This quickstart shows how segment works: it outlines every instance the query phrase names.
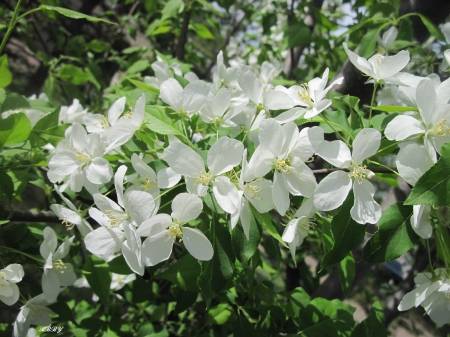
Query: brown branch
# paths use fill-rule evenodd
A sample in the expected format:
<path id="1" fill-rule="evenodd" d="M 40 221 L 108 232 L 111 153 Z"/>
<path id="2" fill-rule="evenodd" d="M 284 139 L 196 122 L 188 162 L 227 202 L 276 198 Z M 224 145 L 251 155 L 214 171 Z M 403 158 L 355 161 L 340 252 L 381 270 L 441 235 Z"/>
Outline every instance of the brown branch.
<path id="1" fill-rule="evenodd" d="M 191 13 L 190 9 L 186 8 L 184 12 L 183 21 L 181 30 L 178 42 L 176 53 L 176 58 L 181 61 L 185 61 L 185 48 L 187 41 L 187 37 L 188 29 Z"/>
<path id="2" fill-rule="evenodd" d="M 60 223 L 61 221 L 56 214 L 51 211 L 38 211 L 40 212 L 30 211 L 15 210 L 12 212 L 12 216 L 9 220 L 13 222 L 14 221 L 19 222 L 17 221 L 30 222 L 41 222 L 56 223 Z"/>

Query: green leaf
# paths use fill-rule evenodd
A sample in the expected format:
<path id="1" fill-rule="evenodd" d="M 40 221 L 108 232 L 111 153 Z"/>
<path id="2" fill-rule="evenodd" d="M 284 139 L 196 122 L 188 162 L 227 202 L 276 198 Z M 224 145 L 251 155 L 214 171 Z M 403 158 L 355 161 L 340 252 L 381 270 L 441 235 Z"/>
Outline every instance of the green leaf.
<path id="1" fill-rule="evenodd" d="M 345 297 L 347 297 L 355 276 L 355 261 L 352 252 L 350 251 L 348 255 L 340 262 L 339 275 L 340 280 L 343 291 Z"/>
<path id="2" fill-rule="evenodd" d="M 384 313 L 379 302 L 376 301 L 370 310 L 368 317 L 356 326 L 351 333 L 351 337 L 359 337 L 363 336 L 368 337 L 387 337 L 387 332 L 384 321 Z"/>
<path id="3" fill-rule="evenodd" d="M 45 5 L 41 5 L 38 9 L 44 10 L 55 11 L 64 16 L 74 19 L 85 19 L 92 22 L 104 22 L 110 24 L 116 25 L 117 24 L 104 19 L 98 18 L 97 18 L 87 15 L 71 10 L 65 8 L 52 6 Z"/>
<path id="4" fill-rule="evenodd" d="M 345 258 L 351 250 L 355 247 L 364 239 L 366 226 L 359 224 L 351 218 L 350 211 L 354 203 L 354 198 L 353 193 L 349 193 L 348 197 L 341 207 L 339 212 L 333 219 L 331 223 L 331 229 L 334 241 L 333 248 L 324 255 L 321 261 L 321 271 L 326 267 L 338 262 Z"/>
<path id="5" fill-rule="evenodd" d="M 154 106 L 146 106 L 145 122 L 147 127 L 151 130 L 159 134 L 166 135 L 175 135 L 184 136 L 182 132 L 181 120 L 176 120 L 172 119 L 168 116 L 164 107 Z"/>
<path id="6" fill-rule="evenodd" d="M 255 326 L 251 324 L 245 316 L 241 311 L 236 319 L 234 323 L 233 330 L 233 336 L 236 337 L 244 337 L 255 336 L 256 331 L 255 330 Z"/>
<path id="7" fill-rule="evenodd" d="M 288 316 L 297 320 L 301 315 L 303 311 L 311 301 L 310 297 L 303 288 L 297 287 L 285 295 L 288 299 L 286 306 L 286 313 Z"/>
<path id="8" fill-rule="evenodd" d="M 12 110 L 17 110 L 25 108 L 30 108 L 30 105 L 28 101 L 24 96 L 12 93 L 12 94 L 8 93 L 1 107 L 0 112 L 2 112 Z"/>
<path id="9" fill-rule="evenodd" d="M 373 110 L 386 112 L 391 113 L 399 112 L 414 111 L 418 111 L 418 108 L 414 107 L 396 106 L 375 106 L 377 107 L 373 107 Z"/>
<path id="10" fill-rule="evenodd" d="M 334 129 L 334 130 L 325 122 L 321 121 L 320 125 L 323 129 L 325 133 L 333 133 L 336 131 L 338 132 L 342 130 L 346 131 L 351 132 L 351 130 L 345 111 L 341 109 L 334 111 L 326 110 L 322 112 L 322 116 L 328 121 L 334 124 L 330 124 Z"/>
<path id="11" fill-rule="evenodd" d="M 126 72 L 131 75 L 139 73 L 147 69 L 151 66 L 150 62 L 147 60 L 138 60 L 129 67 Z"/>
<path id="12" fill-rule="evenodd" d="M 450 261 L 450 236 L 446 227 L 438 225 L 436 231 L 437 231 L 436 238 L 436 242 L 437 254 L 441 260 L 447 263 Z"/>
<path id="13" fill-rule="evenodd" d="M 360 46 L 358 52 L 359 55 L 365 58 L 368 58 L 374 55 L 376 51 L 377 37 L 379 35 L 379 31 L 378 29 L 374 29 L 365 34 L 361 40 Z"/>
<path id="14" fill-rule="evenodd" d="M 75 85 L 81 85 L 86 83 L 89 81 L 89 77 L 86 73 L 81 67 L 70 64 L 63 64 L 59 70 L 57 74 L 57 76 L 63 80 L 71 83 Z"/>
<path id="15" fill-rule="evenodd" d="M 240 221 L 237 226 L 233 229 L 231 234 L 233 249 L 237 258 L 242 264 L 246 269 L 248 266 L 248 262 L 257 250 L 261 239 L 262 231 L 260 227 L 256 222 L 252 214 L 250 220 L 249 240 L 248 241 L 245 235 Z"/>
<path id="16" fill-rule="evenodd" d="M 382 215 L 378 223 L 378 230 L 367 243 L 364 247 L 362 261 L 373 263 L 379 263 L 391 261 L 399 257 L 412 248 L 419 238 L 410 225 L 410 218 L 413 213 L 413 207 L 405 205 L 401 202 L 397 202 L 389 207 Z"/>
<path id="17" fill-rule="evenodd" d="M 309 28 L 305 25 L 301 23 L 297 23 L 288 28 L 284 33 L 284 37 L 283 38 L 286 42 L 287 43 L 287 47 L 291 48 L 300 46 L 308 42 L 310 38 L 310 32 Z"/>
<path id="18" fill-rule="evenodd" d="M 27 140 L 30 134 L 31 128 L 30 121 L 24 113 L 15 113 L 2 120 L 0 124 L 0 148 L 6 145 L 15 143 L 19 143 L 23 142 Z"/>
<path id="19" fill-rule="evenodd" d="M 4 88 L 8 86 L 12 81 L 12 75 L 9 69 L 7 55 L 5 54 L 0 57 L 0 88 Z"/>
<path id="20" fill-rule="evenodd" d="M 225 213 L 218 203 L 211 189 L 209 189 L 207 193 L 203 198 L 203 200 L 209 209 L 213 212 L 219 214 L 225 214 Z"/>
<path id="21" fill-rule="evenodd" d="M 83 270 L 89 273 L 84 274 L 88 282 L 94 293 L 98 296 L 100 300 L 104 305 L 108 305 L 108 300 L 110 289 L 111 280 L 111 276 L 107 269 L 107 268 L 96 266 L 91 256 L 88 256 Z"/>
<path id="22" fill-rule="evenodd" d="M 171 292 L 176 302 L 176 305 L 174 311 L 176 313 L 181 313 L 183 312 L 194 305 L 198 297 L 198 293 L 196 292 L 185 290 L 173 285 L 171 288 Z"/>
<path id="23" fill-rule="evenodd" d="M 163 21 L 169 18 L 175 17 L 174 16 L 178 13 L 179 13 L 183 10 L 184 6 L 184 4 L 183 0 L 169 0 L 165 5 L 162 11 L 161 10 L 162 16 L 160 20 Z"/>
<path id="24" fill-rule="evenodd" d="M 208 310 L 208 321 L 214 324 L 216 324 L 221 325 L 226 323 L 233 312 L 233 308 L 227 303 L 221 303 L 216 306 Z"/>
<path id="25" fill-rule="evenodd" d="M 56 313 L 58 314 L 59 318 L 65 321 L 69 321 L 77 325 L 77 324 L 74 318 L 72 311 L 69 307 L 65 301 L 60 299 L 58 302 L 50 305 L 48 307 Z"/>
<path id="26" fill-rule="evenodd" d="M 250 203 L 251 210 L 253 215 L 257 221 L 262 227 L 265 231 L 281 243 L 284 247 L 289 248 L 289 247 L 282 239 L 276 228 L 273 224 L 272 219 L 269 213 L 260 214 Z"/>
<path id="27" fill-rule="evenodd" d="M 436 206 L 444 206 L 450 204 L 450 143 L 448 143 L 441 148 L 441 157 L 435 165 L 434 165 L 419 178 L 405 202 L 406 205 L 420 205 L 420 204 Z"/>
<path id="28" fill-rule="evenodd" d="M 316 298 L 310 302 L 301 316 L 300 329 L 298 335 L 308 337 L 321 337 L 325 336 L 329 337 L 348 336 L 354 325 L 353 313 L 356 309 L 336 299 L 331 301 L 321 298 Z"/>
<path id="29" fill-rule="evenodd" d="M 2 88 L 0 88 L 0 105 L 2 105 L 6 98 L 6 91 Z"/>
<path id="30" fill-rule="evenodd" d="M 417 13 L 415 14 L 418 15 L 422 21 L 422 22 L 426 27 L 431 35 L 438 39 L 438 40 L 445 41 L 446 41 L 445 37 L 439 28 L 437 28 L 433 22 L 425 16 Z"/>
<path id="31" fill-rule="evenodd" d="M 14 185 L 11 178 L 5 171 L 1 170 L 0 173 L 0 200 L 5 200 L 5 199 L 9 201 L 11 200 L 14 193 Z"/>
<path id="32" fill-rule="evenodd" d="M 123 255 L 121 255 L 106 263 L 109 272 L 117 274 L 126 275 L 132 274 L 133 272 L 128 265 Z"/>
<path id="33" fill-rule="evenodd" d="M 342 102 L 348 106 L 351 110 L 351 111 L 355 111 L 359 116 L 360 117 L 360 121 L 364 121 L 365 120 L 364 115 L 365 115 L 363 111 L 361 111 L 359 107 L 360 99 L 356 97 L 347 95 L 345 96 L 337 97 L 333 98 Z"/>
<path id="34" fill-rule="evenodd" d="M 193 25 L 192 23 L 192 28 L 200 38 L 205 39 L 210 39 L 210 40 L 214 39 L 214 37 L 210 30 L 205 25 L 198 23 L 194 23 Z"/>
<path id="35" fill-rule="evenodd" d="M 152 86 L 146 84 L 142 82 L 134 80 L 130 78 L 128 78 L 126 79 L 138 88 L 152 93 L 156 95 L 159 95 L 160 93 L 159 89 L 156 88 Z"/>
<path id="36" fill-rule="evenodd" d="M 168 269 L 163 272 L 154 276 L 157 278 L 162 278 L 167 279 L 182 289 L 196 292 L 200 291 L 197 285 L 197 279 L 200 274 L 201 268 L 198 261 L 190 255 L 188 254 L 179 259 L 175 264 L 171 265 Z"/>
<path id="37" fill-rule="evenodd" d="M 232 249 L 230 233 L 229 232 L 226 224 L 217 221 L 213 222 L 210 230 L 206 233 L 212 244 L 214 251 L 213 258 L 209 261 L 201 261 L 201 273 L 197 281 L 203 297 L 208 306 L 211 301 L 219 292 L 225 288 L 228 282 L 233 276 L 235 256 Z"/>
<path id="38" fill-rule="evenodd" d="M 91 40 L 86 46 L 86 47 L 94 52 L 99 53 L 101 53 L 107 50 L 109 46 L 110 45 L 106 42 L 95 39 L 93 40 Z"/>

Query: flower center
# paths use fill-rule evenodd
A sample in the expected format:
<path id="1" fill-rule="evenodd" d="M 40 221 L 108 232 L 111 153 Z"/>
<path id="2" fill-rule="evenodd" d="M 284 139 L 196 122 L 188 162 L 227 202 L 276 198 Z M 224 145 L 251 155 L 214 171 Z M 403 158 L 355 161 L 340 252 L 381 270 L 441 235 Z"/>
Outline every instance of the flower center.
<path id="1" fill-rule="evenodd" d="M 141 184 L 144 189 L 150 189 L 155 186 L 156 186 L 156 183 L 152 182 L 147 176 L 144 176 L 138 179 L 138 180 Z"/>
<path id="2" fill-rule="evenodd" d="M 122 116 L 122 118 L 127 119 L 131 119 L 133 114 L 133 108 L 131 107 L 129 107 L 129 111 Z"/>
<path id="3" fill-rule="evenodd" d="M 31 305 L 27 307 L 29 307 L 30 311 L 31 320 L 33 321 L 40 317 L 44 311 L 45 311 L 43 307 Z"/>
<path id="4" fill-rule="evenodd" d="M 436 136 L 446 136 L 450 135 L 450 128 L 446 125 L 447 119 L 443 119 L 434 126 L 430 131 L 430 133 Z"/>
<path id="5" fill-rule="evenodd" d="M 362 184 L 363 179 L 371 179 L 374 175 L 374 173 L 368 169 L 367 169 L 366 165 L 362 166 L 361 165 L 357 165 L 353 167 L 348 176 L 350 177 L 348 178 L 354 178 L 360 184 Z"/>
<path id="6" fill-rule="evenodd" d="M 103 129 L 105 129 L 105 130 L 110 128 L 110 125 L 106 117 L 107 116 L 102 115 L 98 115 L 99 117 L 99 121 L 95 123 L 94 124 L 94 125 L 99 126 Z"/>
<path id="7" fill-rule="evenodd" d="M 308 236 L 309 236 L 309 230 L 316 227 L 316 224 L 313 222 L 308 219 L 310 218 L 305 217 L 305 218 L 299 221 L 297 228 L 297 232 L 299 236 L 304 238 Z"/>
<path id="8" fill-rule="evenodd" d="M 67 231 L 72 230 L 74 226 L 74 224 L 68 222 L 67 219 L 63 218 L 59 218 L 59 219 L 63 225 L 65 225 Z"/>
<path id="9" fill-rule="evenodd" d="M 309 88 L 307 83 L 303 83 L 302 85 L 301 83 L 302 91 L 297 93 L 299 97 L 304 103 L 308 104 L 309 107 L 312 108 L 314 107 L 314 103 L 312 102 L 309 90 Z"/>
<path id="10" fill-rule="evenodd" d="M 81 163 L 90 163 L 91 161 L 90 155 L 89 157 L 84 151 L 74 148 L 74 150 L 76 154 L 76 159 Z"/>
<path id="11" fill-rule="evenodd" d="M 261 196 L 260 195 L 261 190 L 262 192 L 262 188 L 258 186 L 253 186 L 252 183 L 256 183 L 260 181 L 260 179 L 257 179 L 253 181 L 244 185 L 245 190 L 249 192 L 251 195 L 251 197 L 252 199 L 263 200 Z M 264 180 L 264 178 L 261 179 Z"/>
<path id="12" fill-rule="evenodd" d="M 287 174 L 289 174 L 291 173 L 289 165 L 290 165 L 290 160 L 287 156 L 287 158 L 282 157 L 274 160 L 273 167 L 274 168 L 279 172 L 281 173 L 283 172 Z"/>
<path id="13" fill-rule="evenodd" d="M 179 237 L 179 242 L 182 242 L 182 235 L 183 237 L 182 230 L 182 224 L 176 222 L 172 222 L 174 223 L 170 224 L 167 230 L 165 235 L 171 239 L 173 244 Z"/>
<path id="14" fill-rule="evenodd" d="M 121 212 L 114 210 L 105 210 L 104 214 L 109 218 L 108 222 L 109 220 L 110 226 L 106 228 L 108 229 L 112 229 L 117 227 L 125 221 L 129 219 L 129 215 L 126 213 Z"/>
<path id="15" fill-rule="evenodd" d="M 57 270 L 58 271 L 62 274 L 64 273 L 65 269 L 67 269 L 67 265 L 66 267 L 65 264 L 60 260 L 56 262 L 53 262 L 53 269 Z"/>
<path id="16" fill-rule="evenodd" d="M 196 179 L 195 185 L 201 184 L 205 185 L 209 185 L 213 179 L 212 173 L 201 170 L 203 171 L 200 171 L 200 175 L 194 175 L 194 179 Z"/>

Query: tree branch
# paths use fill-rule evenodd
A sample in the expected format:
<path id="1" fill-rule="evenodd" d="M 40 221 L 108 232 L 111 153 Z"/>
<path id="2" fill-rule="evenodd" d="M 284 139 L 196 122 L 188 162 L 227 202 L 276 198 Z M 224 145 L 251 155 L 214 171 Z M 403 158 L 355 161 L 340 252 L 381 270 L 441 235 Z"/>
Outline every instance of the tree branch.
<path id="1" fill-rule="evenodd" d="M 185 61 L 185 46 L 187 42 L 187 36 L 189 23 L 191 14 L 190 10 L 186 8 L 185 12 L 184 10 L 183 21 L 182 26 L 178 42 L 176 53 L 176 58 L 181 61 Z"/>
<path id="2" fill-rule="evenodd" d="M 56 214 L 51 211 L 38 211 L 40 212 L 30 211 L 14 210 L 12 216 L 9 220 L 13 222 L 14 221 L 19 222 L 17 221 L 30 222 L 42 222 L 57 223 L 61 223 L 61 221 Z"/>

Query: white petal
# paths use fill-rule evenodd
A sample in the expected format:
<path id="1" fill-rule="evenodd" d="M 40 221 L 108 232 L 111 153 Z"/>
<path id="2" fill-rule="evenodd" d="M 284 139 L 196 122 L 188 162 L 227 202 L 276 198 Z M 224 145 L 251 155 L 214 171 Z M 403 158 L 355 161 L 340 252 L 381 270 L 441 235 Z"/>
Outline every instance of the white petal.
<path id="1" fill-rule="evenodd" d="M 295 217 L 301 218 L 302 216 L 309 217 L 313 216 L 316 211 L 316 207 L 314 206 L 314 202 L 313 198 L 309 198 L 311 199 L 307 199 L 300 207 L 295 214 Z"/>
<path id="2" fill-rule="evenodd" d="M 298 218 L 294 218 L 287 224 L 282 235 L 282 240 L 288 243 L 290 243 L 294 241 L 297 230 L 298 223 L 300 219 Z"/>
<path id="3" fill-rule="evenodd" d="M 160 233 L 165 231 L 172 222 L 171 216 L 164 214 L 158 214 L 145 221 L 138 227 L 137 232 L 138 236 L 153 236 Z"/>
<path id="4" fill-rule="evenodd" d="M 214 180 L 213 185 L 213 192 L 217 202 L 224 211 L 230 214 L 234 214 L 236 212 L 240 209 L 240 202 L 241 196 L 238 191 L 236 186 L 230 182 L 229 178 L 223 176 L 219 176 Z"/>
<path id="5" fill-rule="evenodd" d="M 409 184 L 414 186 L 418 179 L 434 164 L 432 159 L 429 155 L 425 147 L 418 144 L 413 143 L 401 148 L 397 156 L 396 161 L 396 165 L 399 173 L 402 178 Z"/>
<path id="6" fill-rule="evenodd" d="M 323 211 L 327 211 L 335 209 L 342 205 L 346 198 L 352 186 L 351 180 L 348 176 L 348 172 L 340 171 L 335 171 L 330 174 L 321 181 L 318 185 L 314 193 L 314 204 L 317 209 Z"/>
<path id="7" fill-rule="evenodd" d="M 179 108 L 181 108 L 181 104 L 182 104 L 181 100 L 183 92 L 183 88 L 181 86 L 178 81 L 173 78 L 169 78 L 161 84 L 160 89 L 160 96 L 161 100 L 178 112 Z"/>
<path id="8" fill-rule="evenodd" d="M 116 100 L 108 111 L 108 120 L 110 124 L 110 125 L 114 125 L 117 121 L 124 110 L 125 108 L 126 101 L 126 97 L 122 97 L 117 100 Z"/>
<path id="9" fill-rule="evenodd" d="M 209 170 L 215 174 L 219 175 L 229 171 L 235 166 L 236 166 L 241 162 L 242 156 L 244 149 L 242 142 L 232 139 L 228 137 L 223 137 L 218 139 L 210 149 L 207 156 L 207 161 Z"/>
<path id="10" fill-rule="evenodd" d="M 123 212 L 122 208 L 113 201 L 105 196 L 101 194 L 98 193 L 93 195 L 94 201 L 98 208 L 104 213 L 108 210 L 114 210 L 119 212 Z"/>
<path id="11" fill-rule="evenodd" d="M 379 204 L 375 201 L 373 197 L 375 193 L 375 189 L 371 183 L 365 179 L 363 179 L 361 184 L 356 180 L 353 185 L 354 199 L 354 205 L 350 212 L 353 219 L 357 222 L 361 224 L 369 223 L 376 224 L 381 216 L 381 208 Z"/>
<path id="12" fill-rule="evenodd" d="M 399 304 L 397 309 L 400 311 L 405 311 L 411 309 L 412 307 L 416 307 L 420 305 L 423 301 L 425 299 L 423 295 L 425 293 L 432 283 L 433 282 L 429 281 L 421 285 L 415 289 L 405 295 Z"/>
<path id="13" fill-rule="evenodd" d="M 157 176 L 158 187 L 161 188 L 170 188 L 176 185 L 181 179 L 181 175 L 176 173 L 169 167 L 162 169 L 158 171 Z"/>
<path id="14" fill-rule="evenodd" d="M 6 305 L 10 306 L 14 304 L 18 301 L 20 294 L 20 293 L 19 289 L 17 285 L 13 283 L 9 283 L 8 285 L 3 285 L 3 283 L 1 288 L 9 288 L 9 290 L 10 294 L 6 295 L 4 289 L 1 289 L 0 298 L 0 300 L 6 304 Z"/>
<path id="15" fill-rule="evenodd" d="M 57 175 L 66 176 L 70 174 L 80 166 L 74 160 L 74 154 L 65 150 L 64 152 L 60 152 L 51 157 L 49 164 L 49 168 L 53 173 Z"/>
<path id="16" fill-rule="evenodd" d="M 200 171 L 205 171 L 204 163 L 200 155 L 188 146 L 181 143 L 171 143 L 164 151 L 164 158 L 175 173 L 185 175 L 189 177 L 193 177 L 200 174 Z"/>
<path id="17" fill-rule="evenodd" d="M 199 229 L 193 228 L 183 227 L 183 241 L 188 252 L 195 258 L 202 261 L 207 261 L 212 259 L 214 252 L 213 248 L 210 241 L 208 239 Z"/>
<path id="18" fill-rule="evenodd" d="M 363 160 L 372 156 L 377 152 L 380 146 L 381 140 L 381 134 L 378 130 L 370 128 L 363 128 L 358 134 L 355 138 L 353 142 L 353 150 L 352 157 L 353 161 L 357 164 L 361 164 Z"/>
<path id="19" fill-rule="evenodd" d="M 436 91 L 433 84 L 430 80 L 423 80 L 418 84 L 416 91 L 416 102 L 420 113 L 426 125 L 430 125 L 432 122 L 432 116 L 436 110 L 436 102 L 437 100 Z"/>
<path id="20" fill-rule="evenodd" d="M 282 126 L 278 122 L 273 119 L 265 119 L 261 124 L 259 128 L 259 133 L 258 138 L 260 142 L 260 145 L 263 149 L 268 150 L 276 156 L 278 156 L 281 152 L 281 150 L 286 140 L 286 135 L 284 130 Z"/>
<path id="21" fill-rule="evenodd" d="M 118 228 L 114 228 L 109 230 L 104 227 L 101 227 L 88 234 L 85 238 L 85 243 L 87 250 L 94 254 L 99 256 L 108 255 L 112 255 L 116 253 L 121 250 L 122 243 L 125 238 L 125 234 L 120 230 Z"/>
<path id="22" fill-rule="evenodd" d="M 157 212 L 156 204 L 152 195 L 146 192 L 134 190 L 127 190 L 124 197 L 125 208 L 131 217 L 132 223 L 136 226 L 138 226 Z"/>
<path id="23" fill-rule="evenodd" d="M 144 263 L 148 266 L 153 266 L 163 261 L 167 260 L 170 256 L 172 251 L 173 245 L 171 238 L 167 237 L 165 232 L 162 232 L 154 236 L 150 236 L 143 242 L 142 249 L 142 259 Z"/>
<path id="24" fill-rule="evenodd" d="M 61 286 L 65 287 L 66 286 L 73 286 L 77 279 L 76 273 L 75 275 L 73 267 L 70 263 L 65 263 L 64 273 L 60 272 L 56 272 Z"/>
<path id="25" fill-rule="evenodd" d="M 197 218 L 201 213 L 203 208 L 203 204 L 201 200 L 198 196 L 192 194 L 186 193 L 181 193 L 176 196 L 172 202 L 172 213 L 171 215 L 173 219 L 177 220 L 182 223 L 186 223 Z"/>
<path id="26" fill-rule="evenodd" d="M 386 79 L 396 74 L 402 70 L 408 63 L 410 59 L 409 51 L 402 51 L 395 55 L 385 57 L 380 61 L 379 68 L 379 74 L 381 79 Z"/>
<path id="27" fill-rule="evenodd" d="M 416 234 L 423 238 L 423 239 L 427 239 L 431 237 L 433 232 L 433 227 L 429 220 L 429 215 L 431 211 L 430 206 L 426 205 L 413 205 L 413 215 L 411 218 L 411 225 Z"/>
<path id="28" fill-rule="evenodd" d="M 283 173 L 284 180 L 286 189 L 293 195 L 301 195 L 309 198 L 313 196 L 317 183 L 314 175 L 309 167 L 298 158 L 293 158 L 290 169 L 290 174 Z"/>
<path id="29" fill-rule="evenodd" d="M 273 209 L 275 206 L 272 199 L 272 181 L 264 179 L 257 179 L 253 181 L 246 184 L 244 190 L 244 195 L 256 209 L 259 213 L 263 214 Z"/>
<path id="30" fill-rule="evenodd" d="M 282 174 L 278 172 L 275 172 L 274 177 L 272 194 L 272 198 L 273 202 L 276 207 L 279 214 L 283 216 L 289 208 L 290 204 L 289 193 L 285 187 L 284 179 Z"/>
<path id="31" fill-rule="evenodd" d="M 443 294 L 433 293 L 425 302 L 424 300 L 423 305 L 427 313 L 434 322 L 441 325 L 446 324 L 450 322 L 450 312 L 448 308 L 448 301 Z"/>
<path id="32" fill-rule="evenodd" d="M 375 75 L 369 62 L 364 58 L 359 56 L 353 52 L 349 50 L 346 43 L 343 43 L 344 49 L 348 56 L 351 63 L 362 72 L 372 77 Z"/>
<path id="33" fill-rule="evenodd" d="M 118 202 L 120 206 L 124 207 L 123 199 L 124 197 L 124 192 L 123 183 L 126 171 L 127 171 L 127 166 L 123 165 L 118 168 L 118 169 L 115 175 L 114 176 L 114 185 L 115 185 Z"/>
<path id="34" fill-rule="evenodd" d="M 295 145 L 295 147 L 291 152 L 291 154 L 297 156 L 304 161 L 308 160 L 318 149 L 324 140 L 324 130 L 320 127 L 313 127 L 311 128 L 305 128 L 300 131 L 299 137 Z"/>
<path id="35" fill-rule="evenodd" d="M 53 256 L 53 260 L 56 261 L 63 259 L 65 257 L 66 257 L 70 250 L 70 248 L 75 238 L 75 236 L 72 236 L 61 244 L 56 251 Z"/>
<path id="36" fill-rule="evenodd" d="M 24 271 L 22 265 L 14 263 L 7 266 L 5 269 L 8 273 L 8 281 L 13 283 L 17 283 L 21 281 L 24 275 Z"/>
<path id="37" fill-rule="evenodd" d="M 288 110 L 273 118 L 279 123 L 282 124 L 293 121 L 302 116 L 306 111 L 306 109 L 298 107 L 294 107 L 294 108 Z"/>
<path id="38" fill-rule="evenodd" d="M 43 257 L 45 261 L 51 253 L 52 255 L 55 251 L 57 246 L 57 240 L 56 235 L 54 231 L 51 227 L 46 227 L 43 232 L 44 241 L 41 243 L 40 248 L 40 253 L 42 257 Z"/>
<path id="39" fill-rule="evenodd" d="M 115 125 L 106 131 L 102 135 L 102 139 L 104 139 L 107 146 L 105 152 L 108 152 L 119 147 L 124 144 L 129 140 L 130 140 L 139 127 L 128 119 L 120 119 Z"/>
<path id="40" fill-rule="evenodd" d="M 97 157 L 92 160 L 91 164 L 87 166 L 86 171 L 86 176 L 89 181 L 95 184 L 103 184 L 107 183 L 111 180 L 113 172 L 110 164 L 107 160 L 103 158 Z"/>
<path id="41" fill-rule="evenodd" d="M 390 121 L 386 127 L 385 131 L 385 135 L 387 139 L 392 140 L 396 140 L 398 141 L 406 139 L 412 136 L 420 134 L 425 132 L 424 128 L 420 121 L 411 116 L 401 115 L 396 117 Z"/>
<path id="42" fill-rule="evenodd" d="M 183 110 L 188 113 L 192 114 L 199 111 L 205 103 L 207 96 L 209 92 L 209 86 L 205 82 L 201 81 L 196 81 L 189 84 L 184 88 L 182 96 L 182 100 Z"/>
<path id="43" fill-rule="evenodd" d="M 238 81 L 239 85 L 252 102 L 253 102 L 257 105 L 261 103 L 261 98 L 263 91 L 263 87 L 261 82 L 253 73 L 248 67 L 240 67 L 240 71 Z"/>
<path id="44" fill-rule="evenodd" d="M 248 164 L 248 170 L 246 174 L 253 177 L 264 177 L 271 169 L 272 163 L 275 158 L 274 154 L 268 149 L 260 145 L 256 149 L 251 158 Z"/>
<path id="45" fill-rule="evenodd" d="M 59 294 L 60 290 L 60 283 L 57 275 L 56 272 L 50 269 L 51 270 L 45 270 L 42 276 L 42 287 L 45 298 L 47 302 L 55 302 Z"/>
<path id="46" fill-rule="evenodd" d="M 263 106 L 268 109 L 271 110 L 289 109 L 293 107 L 294 106 L 294 102 L 293 101 L 289 96 L 289 95 L 281 91 L 269 91 L 263 93 Z"/>
<path id="47" fill-rule="evenodd" d="M 339 168 L 348 168 L 351 162 L 352 156 L 351 158 L 351 153 L 349 149 L 345 143 L 339 140 L 329 142 L 327 141 L 323 141 L 317 150 L 317 154 L 325 160 L 335 166 Z"/>

